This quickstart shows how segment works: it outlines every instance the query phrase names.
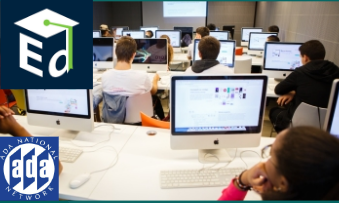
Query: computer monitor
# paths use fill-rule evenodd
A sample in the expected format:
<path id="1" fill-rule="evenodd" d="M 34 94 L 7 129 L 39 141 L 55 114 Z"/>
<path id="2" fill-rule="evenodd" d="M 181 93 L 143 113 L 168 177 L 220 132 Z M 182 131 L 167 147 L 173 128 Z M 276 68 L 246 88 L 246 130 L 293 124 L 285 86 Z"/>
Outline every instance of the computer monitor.
<path id="1" fill-rule="evenodd" d="M 264 51 L 265 45 L 266 40 L 267 42 L 267 37 L 274 35 L 277 36 L 278 33 L 266 32 L 250 32 L 249 36 L 248 51 L 247 55 L 253 55 L 262 56 Z"/>
<path id="2" fill-rule="evenodd" d="M 176 26 L 172 29 L 177 30 L 181 30 L 181 47 L 188 47 L 190 43 L 191 45 L 193 38 L 194 40 L 193 35 L 193 27 L 180 27 Z"/>
<path id="3" fill-rule="evenodd" d="M 264 59 L 263 66 L 263 74 L 267 74 L 270 78 L 274 78 L 280 80 L 284 79 L 298 67 L 302 66 L 299 48 L 303 43 L 275 42 L 266 42 L 265 47 Z"/>
<path id="4" fill-rule="evenodd" d="M 122 31 L 125 30 L 129 30 L 129 27 L 127 26 L 112 26 L 111 28 L 112 32 L 112 36 L 116 39 L 120 39 L 122 35 Z"/>
<path id="5" fill-rule="evenodd" d="M 335 79 L 337 80 L 334 80 L 331 91 L 329 102 L 327 109 L 327 111 L 324 124 L 324 130 L 328 131 L 331 134 L 339 138 L 339 92 L 339 79 Z"/>
<path id="6" fill-rule="evenodd" d="M 129 30 L 127 31 L 123 30 L 122 33 L 123 36 L 129 36 L 135 39 L 141 38 L 145 38 L 145 31 L 141 30 Z"/>
<path id="7" fill-rule="evenodd" d="M 231 33 L 231 38 L 234 39 L 234 37 L 235 25 L 225 25 L 224 27 L 223 25 L 223 30 L 228 31 Z"/>
<path id="8" fill-rule="evenodd" d="M 140 26 L 140 30 L 146 31 L 144 32 L 147 33 L 145 32 L 151 30 L 153 33 L 153 37 L 151 38 L 156 38 L 155 35 L 156 30 L 160 29 L 159 28 L 158 26 Z"/>
<path id="9" fill-rule="evenodd" d="M 229 36 L 230 32 L 228 31 L 210 31 L 210 36 L 212 36 L 219 40 L 228 40 L 229 38 Z"/>
<path id="10" fill-rule="evenodd" d="M 93 30 L 93 38 L 96 38 L 101 37 L 101 33 L 100 30 Z"/>
<path id="11" fill-rule="evenodd" d="M 158 38 L 159 38 L 163 35 L 167 35 L 170 39 L 172 47 L 175 48 L 180 48 L 181 46 L 181 31 L 179 30 L 157 30 L 155 33 L 155 37 Z"/>
<path id="12" fill-rule="evenodd" d="M 235 54 L 236 42 L 233 40 L 219 40 L 220 44 L 220 51 L 217 59 L 219 62 L 219 63 L 229 67 L 234 67 L 235 58 Z M 193 62 L 195 62 L 195 60 L 201 60 L 199 56 L 199 52 L 198 47 L 200 40 L 201 39 L 195 39 L 194 41 L 193 58 Z"/>
<path id="13" fill-rule="evenodd" d="M 262 32 L 263 28 L 249 27 L 242 27 L 241 30 L 241 46 L 248 46 L 249 37 L 249 33 L 252 32 Z"/>
<path id="14" fill-rule="evenodd" d="M 113 67 L 113 63 L 114 43 L 114 38 L 110 37 L 104 37 L 100 38 L 93 38 L 93 68 L 96 69 L 112 69 Z"/>
<path id="15" fill-rule="evenodd" d="M 154 39 L 146 38 L 144 39 L 135 39 L 135 40 L 137 44 L 137 51 L 131 68 L 134 70 L 144 70 L 150 72 L 162 71 L 166 71 L 168 68 L 167 62 L 168 58 L 168 52 L 167 39 L 163 38 L 164 39 Z"/>
<path id="16" fill-rule="evenodd" d="M 25 94 L 27 113 L 27 118 L 28 124 L 32 125 L 55 128 L 76 131 L 84 131 L 91 132 L 94 128 L 93 107 L 92 94 L 92 90 L 86 89 L 38 89 L 26 89 Z"/>
<path id="17" fill-rule="evenodd" d="M 170 140 L 172 149 L 199 149 L 199 162 L 207 162 L 205 155 L 212 154 L 216 156 L 220 162 L 227 161 L 231 161 L 225 148 L 257 147 L 260 143 L 266 98 L 266 92 L 268 77 L 264 75 L 241 75 L 215 76 L 179 75 L 171 77 L 171 94 L 170 98 L 171 112 L 171 136 Z M 215 163 L 217 161 L 214 156 L 211 161 Z"/>

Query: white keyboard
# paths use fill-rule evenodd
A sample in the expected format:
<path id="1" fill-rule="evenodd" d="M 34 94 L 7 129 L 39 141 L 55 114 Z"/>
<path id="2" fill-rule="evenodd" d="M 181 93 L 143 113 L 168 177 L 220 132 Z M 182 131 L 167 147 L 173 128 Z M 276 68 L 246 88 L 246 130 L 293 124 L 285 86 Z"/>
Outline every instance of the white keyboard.
<path id="1" fill-rule="evenodd" d="M 268 87 L 270 90 L 274 91 L 274 90 L 276 86 L 276 84 L 269 84 Z"/>
<path id="2" fill-rule="evenodd" d="M 93 79 L 97 79 L 96 80 L 100 79 L 102 75 L 100 74 L 93 74 Z"/>
<path id="3" fill-rule="evenodd" d="M 78 157 L 82 154 L 83 150 L 74 148 L 63 147 L 59 147 L 59 157 L 61 162 L 63 162 L 72 163 L 76 161 Z"/>
<path id="4" fill-rule="evenodd" d="M 240 174 L 246 168 L 223 168 L 221 169 L 215 169 L 193 170 L 179 170 L 161 171 L 160 176 L 160 184 L 162 189 L 177 188 L 205 187 L 227 186 L 229 183 L 235 176 Z"/>

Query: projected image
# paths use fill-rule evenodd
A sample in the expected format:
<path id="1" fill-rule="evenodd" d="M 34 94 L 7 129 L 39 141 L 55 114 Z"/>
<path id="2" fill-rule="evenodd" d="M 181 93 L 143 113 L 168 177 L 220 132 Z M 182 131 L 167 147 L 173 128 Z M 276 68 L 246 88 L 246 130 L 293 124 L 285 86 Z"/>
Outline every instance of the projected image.
<path id="1" fill-rule="evenodd" d="M 164 1 L 163 4 L 163 13 L 164 17 L 205 17 L 206 15 L 206 9 L 207 5 L 206 1 Z"/>
<path id="2" fill-rule="evenodd" d="M 133 61 L 133 63 L 154 64 L 167 64 L 167 43 L 166 39 L 134 39 L 137 43 L 137 50 L 136 55 Z"/>

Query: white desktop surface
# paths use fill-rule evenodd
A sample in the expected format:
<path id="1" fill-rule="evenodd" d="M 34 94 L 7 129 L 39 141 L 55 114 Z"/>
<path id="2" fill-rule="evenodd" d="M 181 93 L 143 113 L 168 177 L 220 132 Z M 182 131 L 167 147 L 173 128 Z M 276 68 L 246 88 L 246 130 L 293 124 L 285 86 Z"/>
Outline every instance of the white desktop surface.
<path id="1" fill-rule="evenodd" d="M 175 52 L 173 56 L 173 60 L 172 61 L 187 62 L 191 61 L 187 58 L 187 53 L 177 53 Z"/>
<path id="2" fill-rule="evenodd" d="M 276 94 L 275 94 L 274 90 L 276 85 L 280 82 L 274 80 L 276 79 L 273 78 L 269 78 L 268 83 L 267 90 L 267 94 L 266 96 L 268 97 L 277 98 L 280 96 Z"/>

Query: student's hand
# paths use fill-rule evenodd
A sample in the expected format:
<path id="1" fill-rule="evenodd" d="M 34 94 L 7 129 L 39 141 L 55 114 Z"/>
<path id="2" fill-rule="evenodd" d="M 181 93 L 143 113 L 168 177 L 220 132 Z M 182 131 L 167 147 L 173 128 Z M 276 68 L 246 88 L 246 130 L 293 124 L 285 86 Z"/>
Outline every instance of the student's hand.
<path id="1" fill-rule="evenodd" d="M 22 126 L 19 124 L 17 122 L 13 116 L 11 115 L 9 116 L 7 116 L 1 119 L 0 120 L 0 133 L 5 134 L 10 134 L 14 136 L 20 136 L 22 130 L 24 130 Z"/>
<path id="2" fill-rule="evenodd" d="M 246 185 L 248 186 L 252 186 L 254 190 L 255 190 L 260 193 L 261 193 L 270 189 L 274 186 L 269 182 L 268 177 L 266 173 L 265 167 L 265 163 L 261 162 L 259 163 L 243 173 L 241 176 L 241 182 Z"/>
<path id="3" fill-rule="evenodd" d="M 8 116 L 11 116 L 15 114 L 12 110 L 4 106 L 0 106 L 0 119 L 2 119 Z"/>
<path id="4" fill-rule="evenodd" d="M 292 101 L 296 93 L 295 91 L 292 91 L 288 93 L 279 97 L 277 101 L 277 103 L 279 106 L 283 106 L 286 105 Z"/>
<path id="5" fill-rule="evenodd" d="M 154 81 L 158 82 L 160 77 L 159 76 L 157 73 L 154 75 L 153 81 Z"/>

